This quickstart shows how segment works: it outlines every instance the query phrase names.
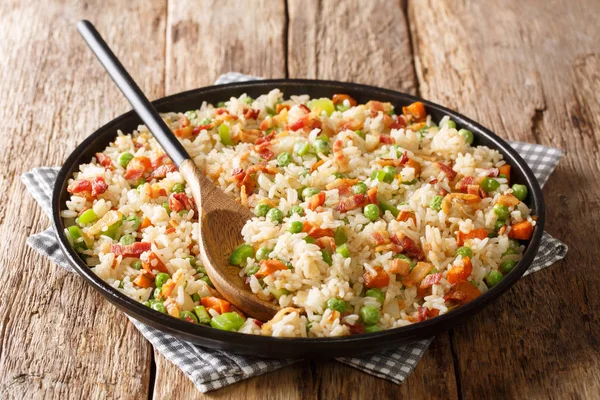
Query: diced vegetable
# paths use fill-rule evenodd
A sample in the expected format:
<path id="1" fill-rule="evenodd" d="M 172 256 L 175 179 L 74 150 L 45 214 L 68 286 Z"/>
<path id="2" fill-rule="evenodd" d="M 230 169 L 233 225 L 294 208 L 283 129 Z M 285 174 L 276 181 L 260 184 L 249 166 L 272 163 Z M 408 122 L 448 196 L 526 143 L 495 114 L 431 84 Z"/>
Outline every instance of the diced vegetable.
<path id="1" fill-rule="evenodd" d="M 493 210 L 499 220 L 505 220 L 510 216 L 510 212 L 507 206 L 503 204 L 498 203 L 493 206 Z"/>
<path id="2" fill-rule="evenodd" d="M 365 296 L 368 297 L 372 297 L 376 299 L 379 303 L 383 304 L 385 299 L 385 296 L 381 290 L 377 288 L 371 288 L 366 291 Z"/>
<path id="3" fill-rule="evenodd" d="M 528 221 L 523 221 L 512 225 L 508 237 L 512 239 L 523 240 L 528 240 L 531 238 L 533 231 L 533 225 Z"/>
<path id="4" fill-rule="evenodd" d="M 278 300 L 283 295 L 289 295 L 290 293 L 289 291 L 283 288 L 277 289 L 271 288 L 270 291 L 273 296 Z"/>
<path id="5" fill-rule="evenodd" d="M 167 314 L 167 312 L 166 308 L 163 303 L 159 301 L 154 301 L 156 302 L 152 302 L 150 306 L 151 308 L 162 313 Z"/>
<path id="6" fill-rule="evenodd" d="M 292 215 L 295 214 L 302 216 L 304 215 L 304 209 L 300 206 L 296 205 L 296 206 L 291 207 L 290 212 Z"/>
<path id="7" fill-rule="evenodd" d="M 469 256 L 464 256 L 462 259 L 463 266 L 454 266 L 447 271 L 447 280 L 452 284 L 456 283 L 460 281 L 466 281 L 470 275 L 472 271 L 472 264 Z"/>
<path id="8" fill-rule="evenodd" d="M 83 225 L 92 223 L 98 220 L 98 216 L 97 215 L 92 208 L 90 208 L 82 213 L 77 220 L 78 222 L 79 223 Z"/>
<path id="9" fill-rule="evenodd" d="M 275 259 L 270 259 L 266 260 L 260 260 L 260 268 L 256 274 L 257 277 L 265 277 L 279 270 L 287 270 L 288 268 L 282 261 Z"/>
<path id="10" fill-rule="evenodd" d="M 500 266 L 499 267 L 500 271 L 505 275 L 509 273 L 509 272 L 513 270 L 517 263 L 515 260 L 507 260 L 503 262 L 502 262 Z"/>
<path id="11" fill-rule="evenodd" d="M 439 212 L 441 209 L 442 202 L 444 198 L 443 196 L 435 195 L 430 202 L 430 208 L 434 210 Z"/>
<path id="12" fill-rule="evenodd" d="M 283 213 L 280 209 L 276 208 L 273 208 L 268 211 L 266 216 L 269 220 L 273 222 L 280 223 L 283 221 L 283 217 L 284 217 Z"/>
<path id="13" fill-rule="evenodd" d="M 294 234 L 302 232 L 303 226 L 304 225 L 303 222 L 299 221 L 293 221 L 290 225 L 289 229 L 288 230 L 289 232 Z"/>
<path id="14" fill-rule="evenodd" d="M 302 197 L 305 201 L 312 197 L 312 196 L 318 194 L 320 191 L 318 189 L 310 187 L 307 187 L 302 190 Z"/>
<path id="15" fill-rule="evenodd" d="M 261 247 L 257 250 L 256 255 L 256 260 L 259 261 L 265 260 L 269 258 L 269 255 L 271 252 L 273 250 L 266 247 Z"/>
<path id="16" fill-rule="evenodd" d="M 125 153 L 121 153 L 118 158 L 118 163 L 124 168 L 126 168 L 129 163 L 134 157 L 132 153 L 128 152 L 123 152 Z"/>
<path id="17" fill-rule="evenodd" d="M 487 193 L 488 193 L 492 192 L 496 190 L 500 187 L 500 183 L 496 180 L 492 178 L 488 177 L 487 177 L 482 180 L 480 185 L 483 190 Z"/>
<path id="18" fill-rule="evenodd" d="M 132 235 L 128 234 L 122 236 L 119 241 L 121 244 L 126 246 L 129 245 L 133 244 L 135 242 L 135 238 Z"/>
<path id="19" fill-rule="evenodd" d="M 523 201 L 527 198 L 528 194 L 528 191 L 527 186 L 519 184 L 515 184 L 512 186 L 513 194 L 518 200 Z"/>
<path id="20" fill-rule="evenodd" d="M 194 323 L 198 323 L 198 319 L 195 314 L 189 311 L 181 311 L 179 318 L 188 322 Z"/>
<path id="21" fill-rule="evenodd" d="M 337 253 L 341 255 L 345 258 L 351 257 L 350 256 L 350 252 L 348 248 L 346 243 L 345 243 L 340 246 L 337 246 L 336 250 L 336 254 Z"/>
<path id="22" fill-rule="evenodd" d="M 206 324 L 210 323 L 211 317 L 204 306 L 200 305 L 199 306 L 195 306 L 193 310 L 197 317 L 199 323 Z"/>
<path id="23" fill-rule="evenodd" d="M 324 262 L 330 266 L 331 266 L 333 262 L 331 254 L 327 250 L 323 249 L 320 251 Z"/>
<path id="24" fill-rule="evenodd" d="M 362 306 L 359 312 L 361 319 L 365 325 L 373 325 L 377 323 L 381 317 L 380 311 L 377 307 L 371 306 Z"/>
<path id="25" fill-rule="evenodd" d="M 169 274 L 160 272 L 162 273 L 157 274 L 155 281 L 156 287 L 158 288 L 162 288 L 162 287 L 170 278 Z"/>
<path id="26" fill-rule="evenodd" d="M 342 227 L 338 227 L 335 232 L 334 236 L 335 246 L 339 246 L 347 242 L 347 240 L 348 240 L 343 228 Z"/>
<path id="27" fill-rule="evenodd" d="M 482 240 L 488 237 L 488 232 L 486 229 L 480 228 L 479 229 L 475 229 L 467 233 L 466 234 L 461 231 L 457 231 L 457 244 L 462 247 L 467 240 L 476 239 L 480 239 Z"/>
<path id="28" fill-rule="evenodd" d="M 287 152 L 283 152 L 278 155 L 277 160 L 278 164 L 280 167 L 284 167 L 290 164 L 293 160 L 291 155 Z"/>
<path id="29" fill-rule="evenodd" d="M 210 322 L 211 326 L 217 329 L 229 331 L 236 331 L 240 329 L 246 320 L 237 313 L 235 312 L 227 312 L 212 318 Z"/>
<path id="30" fill-rule="evenodd" d="M 510 181 L 511 171 L 511 167 L 509 164 L 505 164 L 500 167 L 499 168 L 499 175 L 504 175 L 509 183 Z"/>
<path id="31" fill-rule="evenodd" d="M 365 333 L 371 333 L 378 332 L 383 331 L 381 330 L 383 329 L 376 325 L 370 325 L 365 327 Z"/>
<path id="32" fill-rule="evenodd" d="M 493 270 L 488 273 L 484 279 L 488 287 L 491 288 L 497 285 L 503 278 L 503 277 L 502 273 L 496 270 Z"/>
<path id="33" fill-rule="evenodd" d="M 213 309 L 221 314 L 226 313 L 230 310 L 231 304 L 225 300 L 216 297 L 208 296 L 202 298 L 201 301 L 202 305 L 208 309 Z"/>
<path id="34" fill-rule="evenodd" d="M 271 206 L 267 204 L 263 203 L 259 204 L 257 204 L 254 209 L 254 211 L 255 215 L 259 217 L 263 217 L 267 215 L 268 212 L 271 208 Z"/>
<path id="35" fill-rule="evenodd" d="M 327 98 L 322 98 L 318 99 L 310 100 L 307 104 L 308 108 L 312 111 L 319 115 L 320 115 L 322 111 L 326 112 L 327 116 L 331 116 L 335 109 L 333 101 Z"/>
<path id="36" fill-rule="evenodd" d="M 379 207 L 375 204 L 369 204 L 364 207 L 363 212 L 365 216 L 366 217 L 371 221 L 375 221 L 379 218 L 380 212 Z"/>
<path id="37" fill-rule="evenodd" d="M 458 132 L 458 134 L 464 137 L 466 143 L 468 144 L 472 144 L 474 139 L 473 133 L 469 130 L 465 129 L 460 129 Z"/>
<path id="38" fill-rule="evenodd" d="M 398 216 L 400 212 L 397 207 L 394 206 L 388 202 L 379 198 L 379 206 L 382 212 L 384 213 L 388 210 L 395 218 L 398 217 Z"/>
<path id="39" fill-rule="evenodd" d="M 333 310 L 343 313 L 345 312 L 347 306 L 346 302 L 340 299 L 336 298 L 330 298 L 327 302 L 327 308 Z"/>
<path id="40" fill-rule="evenodd" d="M 389 281 L 390 279 L 388 274 L 383 267 L 377 266 L 373 268 L 373 273 L 367 270 L 363 275 L 364 283 L 367 288 L 381 288 L 385 287 L 389 285 Z"/>
<path id="41" fill-rule="evenodd" d="M 251 245 L 243 244 L 235 248 L 230 257 L 229 261 L 231 265 L 241 266 L 246 263 L 247 258 L 254 258 L 254 249 Z"/>
<path id="42" fill-rule="evenodd" d="M 356 194 L 364 194 L 366 193 L 368 188 L 366 184 L 362 182 L 357 182 L 352 188 L 353 193 Z"/>
<path id="43" fill-rule="evenodd" d="M 306 141 L 298 141 L 294 144 L 293 149 L 293 153 L 301 157 L 307 154 L 310 148 L 309 143 Z"/>
<path id="44" fill-rule="evenodd" d="M 434 269 L 434 267 L 432 264 L 424 262 L 418 262 L 406 278 L 402 280 L 403 286 L 411 287 L 416 285 L 421 282 L 422 279 Z"/>
<path id="45" fill-rule="evenodd" d="M 231 137 L 230 132 L 229 126 L 223 123 L 219 126 L 218 131 L 219 136 L 221 141 L 224 145 L 233 145 L 233 142 Z"/>
<path id="46" fill-rule="evenodd" d="M 171 191 L 175 193 L 181 193 L 185 192 L 185 185 L 182 183 L 175 183 L 172 187 Z"/>

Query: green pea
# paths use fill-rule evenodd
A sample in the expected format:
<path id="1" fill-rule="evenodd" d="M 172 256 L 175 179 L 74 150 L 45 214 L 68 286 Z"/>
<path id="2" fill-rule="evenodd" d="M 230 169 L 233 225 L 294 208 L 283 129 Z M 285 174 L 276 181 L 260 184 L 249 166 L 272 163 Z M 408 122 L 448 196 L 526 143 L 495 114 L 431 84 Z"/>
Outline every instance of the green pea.
<path id="1" fill-rule="evenodd" d="M 87 246 L 84 240 L 79 241 L 78 239 L 83 238 L 83 231 L 76 224 L 67 228 L 69 241 L 73 246 L 76 251 L 86 250 Z"/>
<path id="2" fill-rule="evenodd" d="M 124 168 L 126 168 L 129 163 L 134 157 L 134 156 L 132 153 L 128 152 L 123 152 L 125 153 L 121 153 L 118 158 L 118 163 Z"/>
<path id="3" fill-rule="evenodd" d="M 383 329 L 376 325 L 370 325 L 365 327 L 365 333 L 370 333 L 379 332 Z"/>
<path id="4" fill-rule="evenodd" d="M 175 193 L 180 193 L 185 192 L 185 185 L 182 183 L 175 183 L 172 187 L 171 191 Z"/>
<path id="5" fill-rule="evenodd" d="M 379 217 L 380 213 L 379 207 L 377 205 L 373 204 L 369 204 L 364 207 L 363 212 L 366 218 L 367 217 L 372 222 L 376 221 Z"/>
<path id="6" fill-rule="evenodd" d="M 350 257 L 350 252 L 346 243 L 345 243 L 340 246 L 337 246 L 336 250 L 336 254 L 337 253 L 341 255 L 345 258 L 346 258 Z"/>
<path id="7" fill-rule="evenodd" d="M 200 279 L 200 280 L 205 282 L 212 288 L 214 288 L 214 286 L 212 282 L 208 276 L 205 276 Z"/>
<path id="8" fill-rule="evenodd" d="M 394 206 L 385 200 L 379 199 L 379 206 L 382 212 L 384 213 L 389 210 L 391 214 L 396 218 L 399 214 L 399 209 Z"/>
<path id="9" fill-rule="evenodd" d="M 291 215 L 296 214 L 302 216 L 304 215 L 304 210 L 301 206 L 297 205 L 292 207 L 291 207 L 290 211 Z"/>
<path id="10" fill-rule="evenodd" d="M 499 218 L 494 224 L 494 229 L 495 231 L 499 231 L 505 224 L 505 220 L 500 220 Z"/>
<path id="11" fill-rule="evenodd" d="M 497 190 L 500 187 L 500 183 L 494 179 L 489 177 L 487 177 L 482 180 L 481 184 L 481 188 L 487 193 Z"/>
<path id="12" fill-rule="evenodd" d="M 154 310 L 158 311 L 165 314 L 168 312 L 162 302 L 156 301 L 152 303 L 151 303 L 150 307 Z"/>
<path id="13" fill-rule="evenodd" d="M 380 289 L 375 288 L 371 288 L 366 291 L 365 296 L 368 297 L 372 297 L 376 299 L 379 303 L 383 304 L 385 299 L 385 295 L 384 294 Z"/>
<path id="14" fill-rule="evenodd" d="M 385 174 L 384 178 L 384 182 L 389 183 L 393 182 L 397 173 L 397 169 L 395 167 L 391 166 L 385 166 L 383 169 L 384 174 Z"/>
<path id="15" fill-rule="evenodd" d="M 229 126 L 224 123 L 219 126 L 218 131 L 219 136 L 221 141 L 224 145 L 233 145 L 233 143 L 230 132 Z"/>
<path id="16" fill-rule="evenodd" d="M 499 268 L 504 275 L 505 275 L 512 271 L 516 265 L 518 263 L 514 260 L 507 260 L 503 262 L 502 262 Z"/>
<path id="17" fill-rule="evenodd" d="M 259 217 L 263 217 L 267 215 L 267 214 L 271 208 L 268 204 L 263 203 L 261 204 L 257 204 L 254 209 L 254 211 L 255 215 Z"/>
<path id="18" fill-rule="evenodd" d="M 287 152 L 283 152 L 278 155 L 277 160 L 278 164 L 280 167 L 284 167 L 290 164 L 293 160 L 291 155 Z"/>
<path id="19" fill-rule="evenodd" d="M 377 323 L 381 317 L 381 314 L 378 308 L 373 306 L 364 306 L 360 308 L 359 314 L 362 320 L 365 325 L 372 325 Z"/>
<path id="20" fill-rule="evenodd" d="M 523 201 L 527 198 L 528 194 L 528 191 L 527 186 L 519 184 L 515 184 L 512 186 L 513 194 L 514 196 L 521 201 Z"/>
<path id="21" fill-rule="evenodd" d="M 289 232 L 294 234 L 302 232 L 303 226 L 304 225 L 303 222 L 299 221 L 293 221 L 290 225 Z"/>
<path id="22" fill-rule="evenodd" d="M 193 293 L 191 296 L 192 301 L 196 303 L 200 301 L 201 299 L 198 293 Z"/>
<path id="23" fill-rule="evenodd" d="M 362 182 L 359 182 L 352 186 L 352 189 L 353 193 L 358 194 L 364 194 L 367 192 L 368 188 L 366 184 Z"/>
<path id="24" fill-rule="evenodd" d="M 319 116 L 323 110 L 326 112 L 327 116 L 331 116 L 335 109 L 334 105 L 332 100 L 327 98 L 321 98 L 319 99 L 315 99 L 308 101 L 307 105 L 310 110 L 316 112 Z"/>
<path id="25" fill-rule="evenodd" d="M 282 288 L 278 289 L 271 288 L 270 291 L 273 296 L 274 296 L 278 301 L 280 297 L 284 295 L 288 295 L 291 293 L 286 289 Z"/>
<path id="26" fill-rule="evenodd" d="M 316 239 L 314 237 L 310 236 L 306 236 L 304 239 L 305 242 L 310 244 L 314 244 L 316 243 Z"/>
<path id="27" fill-rule="evenodd" d="M 327 308 L 333 310 L 343 313 L 345 312 L 347 306 L 346 302 L 340 299 L 336 298 L 330 298 L 327 302 Z"/>
<path id="28" fill-rule="evenodd" d="M 256 274 L 260 268 L 260 266 L 259 265 L 255 265 L 250 268 L 246 270 L 246 274 L 247 276 L 251 276 Z"/>
<path id="29" fill-rule="evenodd" d="M 211 317 L 210 315 L 204 306 L 200 305 L 199 306 L 195 306 L 193 309 L 197 317 L 199 323 L 207 324 L 210 323 Z"/>
<path id="30" fill-rule="evenodd" d="M 139 260 L 135 260 L 131 265 L 132 268 L 136 270 L 140 270 L 142 267 L 142 262 Z"/>
<path id="31" fill-rule="evenodd" d="M 280 223 L 283 221 L 283 217 L 284 217 L 283 213 L 280 209 L 276 208 L 271 208 L 268 212 L 266 217 L 273 222 Z"/>
<path id="32" fill-rule="evenodd" d="M 269 256 L 272 251 L 273 250 L 266 247 L 260 247 L 257 251 L 255 257 L 257 261 L 265 260 L 269 258 Z"/>
<path id="33" fill-rule="evenodd" d="M 194 323 L 198 323 L 198 319 L 197 319 L 196 315 L 189 311 L 181 311 L 179 317 L 179 318 L 188 322 Z"/>
<path id="34" fill-rule="evenodd" d="M 456 123 L 452 120 L 448 120 L 448 122 L 447 120 L 443 126 L 448 126 L 446 127 L 451 128 L 455 129 L 456 127 Z"/>
<path id="35" fill-rule="evenodd" d="M 335 107 L 336 111 L 344 112 L 345 111 L 349 109 L 350 107 L 343 104 L 344 103 L 338 103 L 340 104 L 336 104 Z"/>
<path id="36" fill-rule="evenodd" d="M 133 231 L 137 231 L 141 225 L 141 219 L 138 217 L 134 215 L 130 216 L 125 220 L 131 223 L 131 228 Z"/>
<path id="37" fill-rule="evenodd" d="M 240 315 L 234 312 L 226 312 L 211 319 L 210 323 L 212 327 L 217 329 L 229 331 L 236 331 L 240 329 L 243 325 L 245 321 Z"/>
<path id="38" fill-rule="evenodd" d="M 241 265 L 246 263 L 247 258 L 253 258 L 255 253 L 254 252 L 254 248 L 250 245 L 246 244 L 242 244 L 235 249 L 230 256 L 229 261 L 231 265 L 241 266 Z"/>
<path id="39" fill-rule="evenodd" d="M 327 251 L 327 250 L 323 249 L 319 252 L 321 252 L 322 258 L 325 263 L 330 266 L 331 266 L 333 262 L 331 254 Z"/>
<path id="40" fill-rule="evenodd" d="M 356 134 L 364 140 L 366 137 L 365 133 L 361 130 L 358 130 L 354 132 L 356 133 Z"/>
<path id="41" fill-rule="evenodd" d="M 517 249 L 513 248 L 514 247 L 509 247 L 502 255 L 501 257 L 504 257 L 508 255 L 514 255 L 518 254 L 518 253 Z"/>
<path id="42" fill-rule="evenodd" d="M 314 141 L 313 146 L 315 153 L 319 154 L 320 153 L 327 155 L 330 151 L 330 146 L 328 141 L 320 139 L 318 139 Z"/>
<path id="43" fill-rule="evenodd" d="M 459 248 L 456 251 L 456 256 L 461 255 L 459 256 L 466 257 L 472 257 L 472 251 L 470 247 L 464 246 Z"/>
<path id="44" fill-rule="evenodd" d="M 503 204 L 498 203 L 493 206 L 493 210 L 499 220 L 505 220 L 510 216 L 510 212 L 507 206 Z"/>
<path id="45" fill-rule="evenodd" d="M 464 137 L 466 143 L 468 144 L 472 144 L 474 139 L 473 133 L 469 130 L 465 129 L 460 129 L 458 132 L 458 134 Z"/>
<path id="46" fill-rule="evenodd" d="M 135 243 L 135 239 L 132 235 L 128 234 L 122 236 L 119 241 L 122 245 L 130 245 L 134 243 Z"/>
<path id="47" fill-rule="evenodd" d="M 162 273 L 157 274 L 155 280 L 155 284 L 157 288 L 162 288 L 162 287 L 170 278 L 169 274 L 160 272 Z"/>
<path id="48" fill-rule="evenodd" d="M 98 216 L 97 215 L 92 208 L 90 208 L 81 214 L 77 220 L 77 222 L 83 225 L 87 224 L 92 223 L 98 220 Z"/>
<path id="49" fill-rule="evenodd" d="M 491 288 L 497 285 L 503 278 L 503 277 L 502 273 L 496 270 L 492 270 L 491 272 L 486 275 L 484 279 L 488 287 Z"/>
<path id="50" fill-rule="evenodd" d="M 337 246 L 339 246 L 347 242 L 347 237 L 342 227 L 338 227 L 335 232 L 334 235 L 334 239 L 336 247 Z"/>
<path id="51" fill-rule="evenodd" d="M 310 148 L 309 143 L 305 141 L 298 141 L 294 144 L 293 149 L 293 153 L 299 156 L 303 156 L 307 154 Z"/>
<path id="52" fill-rule="evenodd" d="M 444 197 L 443 196 L 435 195 L 430 202 L 430 208 L 434 210 L 439 212 L 441 209 L 441 205 Z"/>
<path id="53" fill-rule="evenodd" d="M 211 124 L 212 120 L 210 118 L 206 117 L 204 118 L 200 121 L 200 125 L 202 126 L 203 125 L 207 125 Z"/>
<path id="54" fill-rule="evenodd" d="M 319 190 L 315 188 L 307 187 L 302 190 L 302 196 L 303 200 L 307 200 L 314 195 L 318 194 L 320 192 Z"/>
<path id="55" fill-rule="evenodd" d="M 162 207 L 164 208 L 167 213 L 167 215 L 170 215 L 171 211 L 169 204 L 169 203 L 170 202 L 166 201 L 162 203 Z"/>

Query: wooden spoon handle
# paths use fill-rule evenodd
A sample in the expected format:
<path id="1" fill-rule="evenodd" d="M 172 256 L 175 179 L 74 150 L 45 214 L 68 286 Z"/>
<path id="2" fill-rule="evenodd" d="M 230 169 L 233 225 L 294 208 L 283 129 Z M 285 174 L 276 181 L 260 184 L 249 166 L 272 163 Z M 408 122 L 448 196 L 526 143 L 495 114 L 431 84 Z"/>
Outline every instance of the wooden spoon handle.
<path id="1" fill-rule="evenodd" d="M 94 53 L 105 68 L 115 83 L 123 93 L 139 116 L 150 131 L 158 141 L 166 153 L 174 162 L 179 167 L 186 159 L 190 159 L 189 155 L 182 145 L 174 135 L 153 106 L 129 74 L 92 24 L 88 20 L 83 20 L 77 23 L 78 30 L 90 48 Z"/>

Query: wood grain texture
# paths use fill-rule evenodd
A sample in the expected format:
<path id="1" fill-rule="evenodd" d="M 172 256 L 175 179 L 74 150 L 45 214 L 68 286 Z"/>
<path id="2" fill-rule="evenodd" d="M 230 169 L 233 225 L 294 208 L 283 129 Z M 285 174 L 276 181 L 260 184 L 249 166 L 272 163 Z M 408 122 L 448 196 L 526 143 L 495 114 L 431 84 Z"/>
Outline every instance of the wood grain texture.
<path id="1" fill-rule="evenodd" d="M 0 157 L 0 183 L 3 189 L 0 213 L 0 267 L 4 282 L 0 287 L 0 398 L 30 399 L 39 398 L 55 398 L 66 399 L 115 397 L 137 399 L 147 397 L 150 373 L 151 348 L 120 311 L 116 310 L 78 276 L 64 271 L 36 253 L 24 243 L 29 235 L 47 228 L 50 222 L 26 191 L 19 178 L 20 174 L 33 167 L 59 165 L 81 140 L 98 127 L 129 108 L 75 30 L 75 22 L 85 16 L 93 20 L 149 94 L 155 97 L 162 95 L 164 36 L 166 14 L 164 4 L 156 2 L 134 9 L 122 1 L 104 2 L 49 1 L 43 4 L 3 1 L 0 5 L 0 108 L 0 142 L 4 145 Z M 158 46 L 138 40 L 132 30 L 145 37 L 154 37 Z M 133 11 L 140 14 L 140 20 L 132 20 L 130 16 Z"/>
<path id="2" fill-rule="evenodd" d="M 166 84 L 166 92 L 170 94 L 212 84 L 221 74 L 231 71 L 235 71 L 267 78 L 285 78 L 285 4 L 283 0 L 259 0 L 250 2 L 233 0 L 170 0 L 169 5 L 169 25 L 167 31 Z"/>
<path id="3" fill-rule="evenodd" d="M 381 1 L 304 1 L 290 0 L 289 5 L 288 52 L 289 78 L 304 77 L 322 79 L 344 80 L 375 85 L 412 93 L 416 93 L 417 83 L 413 68 L 408 28 L 401 4 Z M 399 386 L 334 361 L 327 363 L 315 362 L 311 364 L 314 380 L 312 395 L 317 398 L 370 398 L 376 393 L 379 398 L 409 398 L 413 399 L 456 398 L 457 392 L 449 335 L 445 333 L 439 336 L 424 356 L 414 372 L 403 385 Z"/>
<path id="4" fill-rule="evenodd" d="M 409 35 L 405 17 L 400 2 L 392 2 L 383 0 L 369 1 L 354 0 L 350 1 L 322 0 L 289 0 L 288 57 L 289 77 L 304 78 L 333 79 L 375 85 L 414 94 L 416 90 Z"/>
<path id="5" fill-rule="evenodd" d="M 600 391 L 600 329 L 598 311 L 600 307 L 600 275 L 594 272 L 600 253 L 597 245 L 600 189 L 597 182 L 600 165 L 598 146 L 600 139 L 600 104 L 598 98 L 600 87 L 600 31 L 596 28 L 600 4 L 596 1 L 570 2 L 567 11 L 559 1 L 536 2 L 506 1 L 457 2 L 456 1 L 409 1 L 409 11 L 420 91 L 424 97 L 453 107 L 488 126 L 504 137 L 559 147 L 566 151 L 566 155 L 544 190 L 547 207 L 547 231 L 565 241 L 571 247 L 566 260 L 546 270 L 525 278 L 490 308 L 454 331 L 453 337 L 462 398 L 597 398 Z M 435 24 L 417 22 L 436 20 Z"/>
<path id="6" fill-rule="evenodd" d="M 237 71 L 264 77 L 277 78 L 285 77 L 285 30 L 286 18 L 284 1 L 260 1 L 246 2 L 229 0 L 223 1 L 204 1 L 178 0 L 169 2 L 168 13 L 166 68 L 166 92 L 174 93 L 212 84 L 221 74 L 231 71 Z M 202 395 L 180 370 L 155 351 L 156 376 L 154 399 L 172 399 L 175 392 L 178 398 L 202 398 L 215 396 L 227 398 L 262 398 L 263 394 L 258 388 L 267 386 L 272 388 L 273 398 L 293 398 L 301 396 L 296 382 L 303 372 L 299 366 L 289 367 L 281 371 L 244 381 L 210 395 Z"/>

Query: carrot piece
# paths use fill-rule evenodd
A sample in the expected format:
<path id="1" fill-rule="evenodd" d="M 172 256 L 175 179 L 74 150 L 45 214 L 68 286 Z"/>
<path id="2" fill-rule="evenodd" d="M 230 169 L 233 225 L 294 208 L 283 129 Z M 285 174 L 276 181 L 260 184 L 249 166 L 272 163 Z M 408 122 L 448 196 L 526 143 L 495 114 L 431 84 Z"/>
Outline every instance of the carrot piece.
<path id="1" fill-rule="evenodd" d="M 309 198 L 308 203 L 308 208 L 313 211 L 318 207 L 324 204 L 325 200 L 325 192 L 321 192 L 319 193 L 314 195 Z"/>
<path id="2" fill-rule="evenodd" d="M 142 288 L 148 288 L 152 286 L 154 282 L 154 275 L 144 270 L 138 276 L 133 282 L 136 285 Z"/>
<path id="3" fill-rule="evenodd" d="M 352 106 L 353 107 L 357 105 L 357 101 L 353 98 L 350 96 L 346 94 L 334 94 L 332 98 L 334 105 L 341 104 L 345 101 L 343 100 L 348 100 L 351 107 Z"/>
<path id="4" fill-rule="evenodd" d="M 451 290 L 447 294 L 444 298 L 446 300 L 452 300 L 456 301 L 461 304 L 467 303 L 473 300 L 478 297 L 481 293 L 479 289 L 471 283 L 467 282 L 461 281 L 452 286 Z"/>
<path id="5" fill-rule="evenodd" d="M 467 233 L 466 234 L 460 231 L 457 232 L 457 242 L 458 246 L 463 246 L 466 241 L 472 239 L 480 239 L 482 240 L 488 237 L 488 232 L 487 230 L 483 228 L 478 228 L 480 229 L 475 229 Z"/>
<path id="6" fill-rule="evenodd" d="M 403 114 L 406 116 L 411 116 L 416 120 L 418 121 L 422 119 L 425 119 L 427 116 L 423 103 L 419 102 L 416 102 L 402 108 Z"/>
<path id="7" fill-rule="evenodd" d="M 416 224 L 416 217 L 414 212 L 405 211 L 401 211 L 398 216 L 397 219 L 397 221 L 406 221 L 410 219 Z"/>
<path id="8" fill-rule="evenodd" d="M 447 272 L 447 280 L 452 284 L 457 283 L 461 281 L 466 281 L 472 271 L 472 265 L 471 261 L 469 257 L 463 257 L 462 262 L 463 260 L 463 266 L 455 266 Z"/>
<path id="9" fill-rule="evenodd" d="M 153 252 L 149 252 L 145 259 L 146 260 L 142 260 L 142 264 L 144 269 L 149 272 L 153 270 L 157 270 L 164 273 L 170 273 L 166 267 L 166 266 L 158 256 Z"/>
<path id="10" fill-rule="evenodd" d="M 383 267 L 378 266 L 374 267 L 375 275 L 372 275 L 369 271 L 365 271 L 363 278 L 365 282 L 365 286 L 369 288 L 381 288 L 385 287 L 389 285 L 389 276 Z"/>
<path id="11" fill-rule="evenodd" d="M 510 177 L 511 167 L 509 164 L 505 164 L 500 167 L 499 168 L 499 174 L 501 174 L 505 175 L 508 182 L 510 182 Z"/>
<path id="12" fill-rule="evenodd" d="M 405 276 L 409 274 L 410 270 L 410 263 L 404 259 L 396 258 L 397 259 L 393 259 L 390 263 L 389 272 L 392 273 L 397 274 L 401 276 Z"/>
<path id="13" fill-rule="evenodd" d="M 284 270 L 288 269 L 286 265 L 281 261 L 276 259 L 270 259 L 266 260 L 260 260 L 260 268 L 255 275 L 257 277 L 264 277 L 269 275 L 279 270 Z"/>
<path id="14" fill-rule="evenodd" d="M 213 309 L 222 314 L 230 311 L 231 305 L 228 301 L 215 297 L 207 296 L 209 297 L 203 297 L 201 300 L 202 305 L 208 309 Z"/>
<path id="15" fill-rule="evenodd" d="M 523 221 L 512 225 L 508 237 L 512 239 L 523 240 L 528 240 L 531 238 L 533 230 L 533 225 L 528 221 Z"/>
<path id="16" fill-rule="evenodd" d="M 152 224 L 149 218 L 147 217 L 146 216 L 140 225 L 140 226 L 138 230 L 141 231 L 143 229 L 148 228 L 146 227 L 152 226 Z"/>

